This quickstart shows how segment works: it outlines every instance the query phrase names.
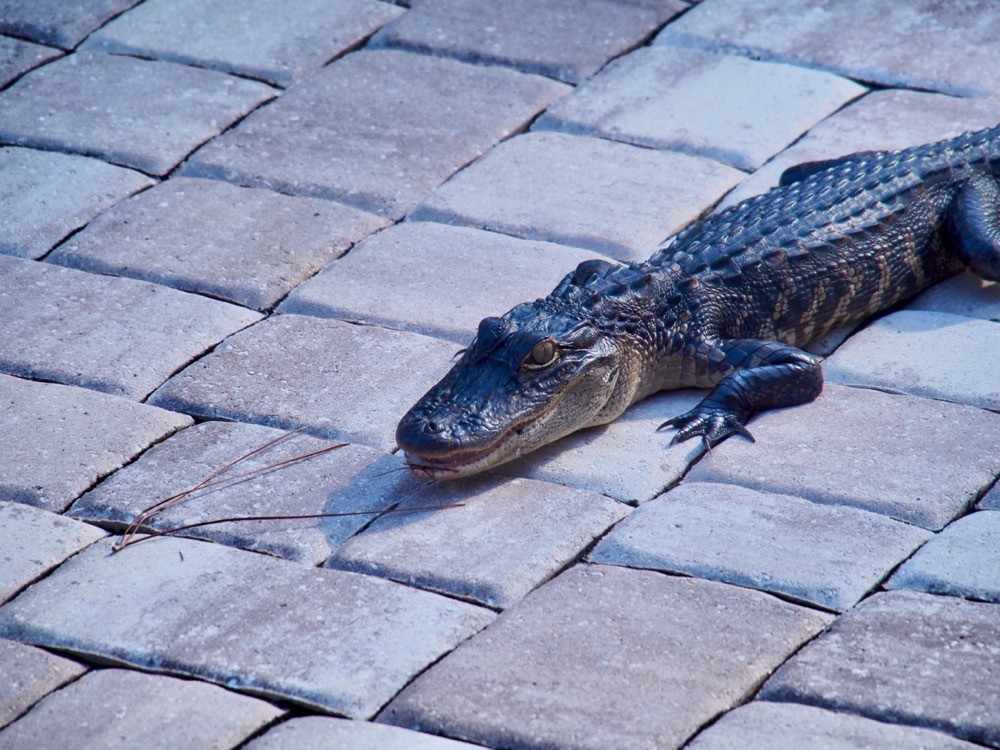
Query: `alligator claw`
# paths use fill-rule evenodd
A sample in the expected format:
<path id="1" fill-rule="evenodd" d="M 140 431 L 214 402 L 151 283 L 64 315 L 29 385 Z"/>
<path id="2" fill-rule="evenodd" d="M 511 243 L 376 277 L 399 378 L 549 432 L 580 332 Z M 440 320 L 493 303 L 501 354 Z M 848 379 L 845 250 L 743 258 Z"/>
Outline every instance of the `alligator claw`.
<path id="1" fill-rule="evenodd" d="M 745 426 L 741 417 L 736 413 L 716 408 L 703 409 L 700 405 L 686 413 L 670 419 L 661 424 L 657 429 L 675 428 L 679 429 L 670 442 L 670 447 L 696 436 L 701 436 L 707 450 L 709 450 L 731 436 L 739 434 L 755 443 L 755 439 Z"/>

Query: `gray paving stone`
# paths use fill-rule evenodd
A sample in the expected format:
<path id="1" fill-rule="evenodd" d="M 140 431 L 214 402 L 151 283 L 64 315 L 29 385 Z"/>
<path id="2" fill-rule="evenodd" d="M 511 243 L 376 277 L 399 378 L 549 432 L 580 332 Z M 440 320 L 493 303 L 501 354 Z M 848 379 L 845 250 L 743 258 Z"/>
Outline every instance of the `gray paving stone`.
<path id="1" fill-rule="evenodd" d="M 644 146 L 676 150 L 712 158 L 741 169 L 754 170 L 818 122 L 867 90 L 841 77 L 799 67 L 754 61 L 739 57 L 681 48 L 661 46 L 643 48 L 617 60 L 566 98 L 552 105 L 532 127 L 536 130 L 555 130 L 582 135 L 594 135 Z"/>
<path id="2" fill-rule="evenodd" d="M 0 375 L 0 499 L 37 506 L 52 511 L 62 511 L 81 493 L 102 477 L 119 468 L 150 445 L 192 422 L 189 417 L 84 389 L 36 382 Z"/>
<path id="3" fill-rule="evenodd" d="M 233 305 L 143 282 L 95 275 L 48 264 L 0 255 L 0 318 L 6 322 L 0 330 L 0 371 L 22 376 L 78 385 L 133 399 L 142 399 L 174 372 L 230 334 L 258 320 L 261 315 Z"/>
<path id="4" fill-rule="evenodd" d="M 279 14 L 268 0 L 228 0 L 208 4 L 195 0 L 152 0 L 119 17 L 93 34 L 83 48 L 119 54 L 130 54 L 220 70 L 260 79 L 286 87 L 359 43 L 383 24 L 403 12 L 402 8 L 374 0 L 293 0 L 284 3 Z"/>
<path id="5" fill-rule="evenodd" d="M 110 165 L 97 159 L 18 148 L 1 148 L 0 153 L 0 252 L 24 258 L 40 258 L 68 235 L 86 224 L 103 211 L 138 191 L 152 186 L 155 182 L 140 173 Z"/>
<path id="6" fill-rule="evenodd" d="M 1000 510 L 1000 483 L 993 486 L 984 496 L 980 501 L 978 505 L 979 509 L 984 510 Z"/>
<path id="7" fill-rule="evenodd" d="M 116 15 L 137 4 L 141 0 L 85 0 L 71 4 L 61 0 L 33 0 L 26 2 L 19 0 L 0 0 L 0 32 L 7 33 L 67 49 L 74 47 L 88 35 Z"/>
<path id="8" fill-rule="evenodd" d="M 875 387 L 881 389 L 1000 410 L 1000 388 L 995 375 L 1000 368 L 1000 325 L 994 322 L 945 313 L 903 310 L 878 319 L 851 338 L 825 361 L 823 368 L 827 381 Z M 972 351 L 978 352 L 973 358 L 967 355 Z"/>
<path id="9" fill-rule="evenodd" d="M 51 691 L 86 672 L 86 668 L 76 662 L 28 645 L 0 638 L 0 727 L 4 726 L 22 714 Z"/>
<path id="10" fill-rule="evenodd" d="M 840 612 L 854 605 L 901 561 L 932 536 L 929 532 L 871 513 L 845 507 L 823 506 L 786 495 L 767 494 L 733 485 L 687 482 L 642 507 L 609 533 L 588 556 L 590 561 L 680 573 L 778 593 Z"/>
<path id="11" fill-rule="evenodd" d="M 383 509 L 396 502 L 414 480 L 396 471 L 389 477 L 379 476 L 389 470 L 400 468 L 401 463 L 365 446 L 352 445 L 245 480 L 235 479 L 244 473 L 336 444 L 297 434 L 243 461 L 218 478 L 234 477 L 233 481 L 196 492 L 158 516 L 147 527 L 159 530 L 226 517 L 254 515 L 306 515 Z M 69 511 L 71 515 L 123 531 L 137 514 L 154 503 L 190 489 L 241 456 L 285 434 L 281 431 L 254 425 L 208 422 L 182 431 L 147 451 L 143 456 L 80 498 Z M 372 514 L 337 518 L 255 522 L 210 526 L 183 532 L 187 535 L 315 564 L 323 562 L 336 547 L 374 518 Z"/>
<path id="12" fill-rule="evenodd" d="M 890 589 L 910 589 L 1000 603 L 1000 543 L 1000 512 L 981 511 L 962 518 L 950 525 L 918 551 L 916 555 L 901 566 L 885 586 Z"/>
<path id="13" fill-rule="evenodd" d="M 906 305 L 906 309 L 931 311 L 984 319 L 1000 322 L 1000 284 L 986 281 L 970 272 L 966 271 L 942 283 L 935 285 Z"/>
<path id="14" fill-rule="evenodd" d="M 395 448 L 395 427 L 401 417 L 451 366 L 455 343 L 392 330 L 296 315 L 278 315 L 227 340 L 214 351 L 175 376 L 151 396 L 149 403 L 202 417 L 230 419 L 289 429 L 304 426 L 317 437 L 363 443 L 387 452 Z"/>
<path id="15" fill-rule="evenodd" d="M 106 535 L 104 531 L 93 526 L 22 504 L 0 501 L 0 602 L 6 601 L 21 589 L 40 577 L 72 555 Z"/>
<path id="16" fill-rule="evenodd" d="M 725 715 L 716 723 L 701 733 L 686 747 L 690 750 L 799 750 L 804 747 L 828 750 L 858 750 L 863 747 L 883 750 L 973 750 L 980 747 L 928 729 L 881 723 L 855 715 L 828 711 L 810 706 L 754 701 Z"/>
<path id="17" fill-rule="evenodd" d="M 906 591 L 878 593 L 835 621 L 830 629 L 786 662 L 762 688 L 762 699 L 797 702 L 858 714 L 882 721 L 938 729 L 971 741 L 1000 747 L 1000 692 L 994 688 L 1000 681 L 1000 606 Z"/>
<path id="18" fill-rule="evenodd" d="M 509 70 L 474 65 L 393 50 L 366 50 L 347 56 L 326 67 L 282 96 L 278 102 L 257 112 L 192 156 L 182 169 L 187 175 L 217 178 L 246 185 L 268 187 L 285 193 L 333 199 L 392 218 L 399 218 L 427 192 L 502 139 L 522 128 L 528 121 L 568 89 L 563 84 Z"/>
<path id="19" fill-rule="evenodd" d="M 5 86 L 27 71 L 59 56 L 62 53 L 58 50 L 9 37 L 0 37 L 0 88 Z"/>
<path id="20" fill-rule="evenodd" d="M 521 240 L 495 233 L 423 222 L 403 222 L 372 236 L 324 271 L 295 289 L 279 309 L 283 312 L 338 318 L 382 325 L 448 339 L 464 345 L 470 341 L 481 318 L 501 314 L 517 304 L 545 296 L 580 262 L 602 256 L 597 253 L 550 243 Z"/>
<path id="21" fill-rule="evenodd" d="M 761 491 L 792 495 L 824 504 L 847 505 L 885 515 L 932 530 L 940 530 L 972 502 L 1000 471 L 1000 415 L 971 407 L 915 397 L 827 384 L 820 398 L 809 404 L 767 412 L 753 419 L 749 426 L 757 443 L 732 438 L 716 448 L 692 469 L 685 480 L 737 484 Z"/>
<path id="22" fill-rule="evenodd" d="M 105 660 L 205 679 L 234 688 L 356 718 L 370 717 L 412 677 L 492 620 L 490 611 L 376 578 L 312 567 L 207 542 L 161 538 L 112 554 L 110 542 L 99 542 L 0 609 L 0 633 L 26 642 L 51 646 Z M 71 597 L 74 607 L 62 606 Z"/>
<path id="23" fill-rule="evenodd" d="M 962 96 L 996 96 L 1000 91 L 1000 80 L 995 74 L 1000 42 L 995 30 L 1000 20 L 1000 8 L 991 0 L 968 0 L 957 13 L 943 12 L 938 0 L 892 0 L 874 5 L 861 0 L 816 3 L 811 0 L 769 0 L 749 5 L 739 0 L 715 0 L 695 7 L 660 33 L 655 42 L 733 51 L 764 59 L 784 61 L 827 70 L 855 79 L 888 87 L 931 90 Z M 968 54 L 957 56 L 951 53 L 955 49 L 968 49 Z"/>
<path id="24" fill-rule="evenodd" d="M 7 143 L 90 155 L 159 176 L 166 174 L 189 153 L 275 94 L 267 85 L 208 70 L 124 56 L 81 52 L 61 58 L 27 75 L 0 95 L 0 139 Z"/>
<path id="25" fill-rule="evenodd" d="M 670 18 L 686 8 L 685 3 L 669 0 L 656 4 L 610 2 L 606 0 L 509 0 L 499 3 L 488 0 L 423 0 L 415 8 L 380 31 L 371 41 L 374 46 L 398 47 L 414 51 L 450 56 L 467 62 L 503 65 L 573 83 L 579 83 L 600 69 L 607 61 L 640 44 Z"/>
<path id="26" fill-rule="evenodd" d="M 741 179 L 741 172 L 706 159 L 670 152 L 645 149 L 604 140 L 541 131 L 522 135 L 498 145 L 489 154 L 430 194 L 411 214 L 410 218 L 486 229 L 529 239 L 540 239 L 582 247 L 625 259 L 646 259 L 662 240 L 691 222 Z"/>
<path id="27" fill-rule="evenodd" d="M 770 670 L 829 621 L 826 615 L 784 603 L 766 595 L 716 583 L 608 566 L 578 566 L 554 579 L 505 612 L 491 627 L 463 644 L 407 687 L 380 715 L 379 721 L 507 748 L 548 747 L 590 748 L 678 746 L 702 724 L 746 696 Z"/>
<path id="28" fill-rule="evenodd" d="M 596 538 L 627 514 L 626 506 L 599 495 L 532 480 L 479 479 L 462 482 L 437 483 L 409 497 L 400 507 L 421 507 L 459 502 L 464 507 L 410 514 L 385 515 L 338 549 L 326 566 L 381 576 L 498 608 L 508 607 L 578 557 Z"/>
<path id="29" fill-rule="evenodd" d="M 373 723 L 314 716 L 293 719 L 278 726 L 246 745 L 246 750 L 328 750 L 332 748 L 349 748 L 353 750 L 468 750 L 472 747 L 466 743 L 389 726 Z"/>
<path id="30" fill-rule="evenodd" d="M 165 750 L 176 748 L 227 748 L 235 746 L 283 714 L 282 710 L 259 699 L 243 696 L 206 683 L 117 669 L 106 669 L 91 672 L 72 684 L 46 697 L 22 718 L 0 732 L 0 745 L 7 750 L 36 750 L 43 747 L 72 747 L 84 750 L 106 748 Z"/>
<path id="31" fill-rule="evenodd" d="M 137 278 L 221 298 L 260 310 L 271 308 L 293 288 L 386 223 L 384 219 L 330 201 L 285 196 L 262 189 L 241 188 L 214 180 L 201 180 L 178 177 L 169 180 L 105 213 L 61 246 L 48 258 L 53 262 L 97 273 Z"/>

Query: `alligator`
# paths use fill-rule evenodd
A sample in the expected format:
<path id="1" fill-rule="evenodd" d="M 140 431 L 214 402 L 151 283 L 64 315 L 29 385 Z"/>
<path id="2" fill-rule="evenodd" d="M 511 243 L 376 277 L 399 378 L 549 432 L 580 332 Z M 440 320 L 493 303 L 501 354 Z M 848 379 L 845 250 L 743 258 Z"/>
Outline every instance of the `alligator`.
<path id="1" fill-rule="evenodd" d="M 661 424 L 677 430 L 670 445 L 698 436 L 709 449 L 734 434 L 753 439 L 745 424 L 756 412 L 815 400 L 824 385 L 819 359 L 800 348 L 831 331 L 867 318 L 966 268 L 988 280 L 1000 280 L 1000 127 L 996 127 L 901 151 L 870 151 L 793 167 L 785 172 L 778 187 L 694 223 L 642 263 L 621 263 L 604 259 L 584 261 L 545 298 L 518 305 L 502 316 L 482 319 L 473 341 L 447 375 L 412 407 L 397 426 L 396 439 L 413 474 L 438 480 L 461 477 L 489 469 L 579 429 L 611 422 L 630 405 L 657 391 L 686 387 L 711 388 L 696 407 Z"/>

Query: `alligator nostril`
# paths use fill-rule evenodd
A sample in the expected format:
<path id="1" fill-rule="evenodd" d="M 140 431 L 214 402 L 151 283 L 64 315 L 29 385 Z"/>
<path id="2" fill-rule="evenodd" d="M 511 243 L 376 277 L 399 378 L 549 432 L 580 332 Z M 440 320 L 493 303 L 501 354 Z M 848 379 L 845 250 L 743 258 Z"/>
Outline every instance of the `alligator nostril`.
<path id="1" fill-rule="evenodd" d="M 427 428 L 432 432 L 439 433 L 443 431 L 444 427 L 438 422 L 434 420 L 428 420 L 426 423 Z"/>

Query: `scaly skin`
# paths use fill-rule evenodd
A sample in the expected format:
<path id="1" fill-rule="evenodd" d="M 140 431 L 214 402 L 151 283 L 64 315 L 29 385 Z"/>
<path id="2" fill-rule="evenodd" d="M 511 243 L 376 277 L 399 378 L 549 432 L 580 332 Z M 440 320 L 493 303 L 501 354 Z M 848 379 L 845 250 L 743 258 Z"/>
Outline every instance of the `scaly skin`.
<path id="1" fill-rule="evenodd" d="M 584 262 L 546 298 L 516 306 L 502 317 L 482 320 L 476 338 L 452 370 L 403 417 L 395 434 L 413 473 L 428 478 L 456 478 L 485 470 L 579 429 L 612 421 L 634 402 L 659 390 L 693 386 L 713 389 L 696 408 L 663 424 L 678 429 L 674 442 L 700 436 L 709 447 L 735 434 L 751 437 L 744 424 L 756 411 L 810 401 L 823 389 L 819 360 L 798 348 L 836 328 L 870 316 L 967 267 L 987 279 L 1000 280 L 1000 131 L 998 127 L 899 152 L 871 152 L 796 167 L 786 172 L 781 186 L 695 224 L 644 263 Z"/>

